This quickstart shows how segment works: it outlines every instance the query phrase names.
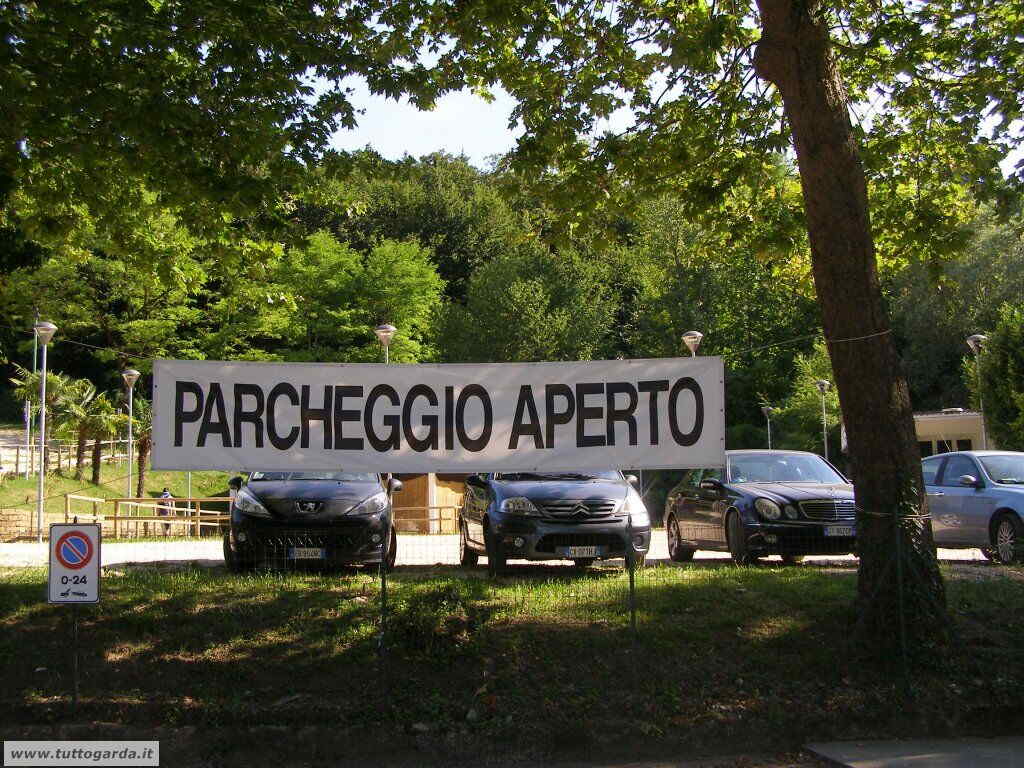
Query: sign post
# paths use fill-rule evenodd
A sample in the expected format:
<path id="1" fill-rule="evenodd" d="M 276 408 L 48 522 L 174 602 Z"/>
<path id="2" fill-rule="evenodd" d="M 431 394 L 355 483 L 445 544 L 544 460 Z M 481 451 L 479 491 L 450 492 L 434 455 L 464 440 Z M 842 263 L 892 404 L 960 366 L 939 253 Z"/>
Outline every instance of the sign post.
<path id="1" fill-rule="evenodd" d="M 72 604 L 72 637 L 73 671 L 72 712 L 77 710 L 79 688 L 78 639 L 78 603 L 99 603 L 101 529 L 99 524 L 51 524 L 49 539 L 50 544 L 49 557 L 48 602 L 52 604 Z"/>

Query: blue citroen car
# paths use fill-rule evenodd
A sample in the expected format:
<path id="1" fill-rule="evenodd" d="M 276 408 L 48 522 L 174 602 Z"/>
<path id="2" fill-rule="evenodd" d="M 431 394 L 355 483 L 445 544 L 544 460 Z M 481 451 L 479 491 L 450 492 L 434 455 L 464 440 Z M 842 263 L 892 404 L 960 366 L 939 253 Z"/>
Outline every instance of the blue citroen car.
<path id="1" fill-rule="evenodd" d="M 1024 561 L 1024 453 L 990 450 L 945 453 L 925 458 L 922 465 L 936 546 L 946 548 L 979 548 L 987 558 L 1006 564 Z"/>

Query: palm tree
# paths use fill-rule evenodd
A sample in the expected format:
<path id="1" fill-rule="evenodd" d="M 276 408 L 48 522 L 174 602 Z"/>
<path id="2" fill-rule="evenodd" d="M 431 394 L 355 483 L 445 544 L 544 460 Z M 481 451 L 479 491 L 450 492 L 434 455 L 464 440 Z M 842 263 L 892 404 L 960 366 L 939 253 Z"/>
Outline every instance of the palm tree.
<path id="1" fill-rule="evenodd" d="M 72 379 L 64 387 L 56 407 L 59 423 L 59 428 L 67 434 L 75 436 L 76 442 L 76 463 L 75 480 L 82 479 L 87 438 L 89 433 L 88 420 L 91 405 L 97 394 L 95 386 L 86 379 Z"/>
<path id="2" fill-rule="evenodd" d="M 16 363 L 14 365 L 16 375 L 8 380 L 14 385 L 14 397 L 18 400 L 26 400 L 31 403 L 38 398 L 38 394 L 42 377 L 40 372 L 33 372 Z M 63 391 L 70 381 L 67 376 L 48 370 L 46 378 L 46 405 L 48 413 L 56 413 L 56 407 L 62 396 Z M 41 459 L 44 467 L 48 467 L 48 447 Z M 30 413 L 33 419 L 39 412 L 39 407 L 36 405 L 31 407 Z"/>
<path id="3" fill-rule="evenodd" d="M 102 460 L 102 441 L 116 432 L 123 419 L 113 404 L 108 393 L 104 393 L 97 396 L 91 401 L 86 421 L 86 429 L 93 440 L 92 475 L 91 480 L 94 485 L 99 485 Z"/>
<path id="4" fill-rule="evenodd" d="M 145 483 L 148 460 L 152 445 L 153 412 L 150 402 L 138 396 L 133 402 L 133 431 L 137 456 L 137 483 L 136 498 L 142 498 L 145 491 Z"/>

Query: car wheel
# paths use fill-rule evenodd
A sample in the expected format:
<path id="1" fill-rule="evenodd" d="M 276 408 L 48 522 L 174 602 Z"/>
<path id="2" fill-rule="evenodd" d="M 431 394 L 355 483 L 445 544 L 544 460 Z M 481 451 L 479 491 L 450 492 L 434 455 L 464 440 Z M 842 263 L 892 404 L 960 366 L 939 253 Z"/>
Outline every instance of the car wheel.
<path id="1" fill-rule="evenodd" d="M 397 558 L 397 536 L 396 529 L 392 526 L 390 533 L 390 541 L 385 565 L 387 570 L 390 571 L 394 569 Z"/>
<path id="2" fill-rule="evenodd" d="M 595 558 L 577 558 L 573 560 L 573 562 L 575 567 L 579 569 L 585 569 L 591 566 L 595 562 Z"/>
<path id="3" fill-rule="evenodd" d="M 683 546 L 681 542 L 681 536 L 679 531 L 678 522 L 673 516 L 670 516 L 666 525 L 666 531 L 668 546 L 668 552 L 670 559 L 676 562 L 687 562 L 693 559 L 696 549 Z"/>
<path id="4" fill-rule="evenodd" d="M 646 561 L 646 553 L 634 552 L 632 556 L 633 568 L 637 570 L 644 568 Z M 629 557 L 627 553 L 625 565 L 625 569 L 629 570 Z"/>
<path id="5" fill-rule="evenodd" d="M 472 567 L 477 565 L 479 557 L 478 553 L 470 548 L 467 541 L 467 533 L 465 523 L 461 523 L 459 527 L 460 531 L 459 542 L 459 561 L 462 566 L 467 567 Z"/>
<path id="6" fill-rule="evenodd" d="M 225 533 L 223 539 L 223 553 L 225 565 L 227 570 L 232 573 L 240 573 L 244 571 L 251 570 L 255 567 L 255 563 L 251 561 L 247 561 L 239 558 L 237 554 L 231 549 L 229 537 L 231 533 Z"/>
<path id="7" fill-rule="evenodd" d="M 223 537 L 223 557 L 227 571 L 233 573 L 237 573 L 241 571 L 240 565 L 234 552 L 231 548 L 229 539 L 230 533 L 225 533 Z"/>
<path id="8" fill-rule="evenodd" d="M 793 566 L 798 565 L 804 561 L 804 556 L 787 554 L 783 554 L 781 558 L 783 565 L 789 566 Z"/>
<path id="9" fill-rule="evenodd" d="M 1011 564 L 1021 561 L 1024 550 L 1024 526 L 1015 515 L 1003 513 L 996 520 L 994 527 L 994 552 L 996 561 L 1005 564 Z"/>
<path id="10" fill-rule="evenodd" d="M 493 577 L 501 574 L 505 571 L 507 559 L 505 553 L 500 551 L 500 543 L 497 539 L 491 532 L 489 526 L 485 530 L 485 538 L 486 552 L 488 560 L 488 571 Z"/>
<path id="11" fill-rule="evenodd" d="M 737 511 L 729 515 L 727 523 L 727 535 L 729 550 L 735 564 L 741 566 L 748 566 L 757 564 L 759 558 L 750 553 L 742 522 Z"/>

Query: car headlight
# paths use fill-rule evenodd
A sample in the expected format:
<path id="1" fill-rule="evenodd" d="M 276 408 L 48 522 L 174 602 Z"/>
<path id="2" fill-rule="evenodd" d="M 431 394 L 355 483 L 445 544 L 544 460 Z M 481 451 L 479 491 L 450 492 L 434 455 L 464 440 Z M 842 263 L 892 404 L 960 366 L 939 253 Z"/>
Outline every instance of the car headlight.
<path id="1" fill-rule="evenodd" d="M 540 513 L 534 504 L 526 497 L 511 497 L 502 501 L 501 506 L 501 511 L 508 514 L 519 515 L 538 516 Z"/>
<path id="2" fill-rule="evenodd" d="M 250 492 L 246 489 L 242 487 L 237 493 L 234 500 L 235 507 L 241 512 L 249 516 L 254 517 L 270 518 L 271 515 L 261 502 Z"/>
<path id="3" fill-rule="evenodd" d="M 351 509 L 348 514 L 357 515 L 377 515 L 382 513 L 387 509 L 388 499 L 385 493 L 381 492 L 370 497 L 365 500 Z"/>
<path id="4" fill-rule="evenodd" d="M 643 528 L 649 528 L 651 523 L 649 513 L 646 507 L 638 495 L 628 494 L 624 507 L 624 512 L 629 516 L 632 527 Z"/>
<path id="5" fill-rule="evenodd" d="M 775 502 L 765 498 L 758 498 L 755 502 L 755 508 L 761 516 L 768 520 L 778 520 L 782 514 L 782 510 Z"/>

